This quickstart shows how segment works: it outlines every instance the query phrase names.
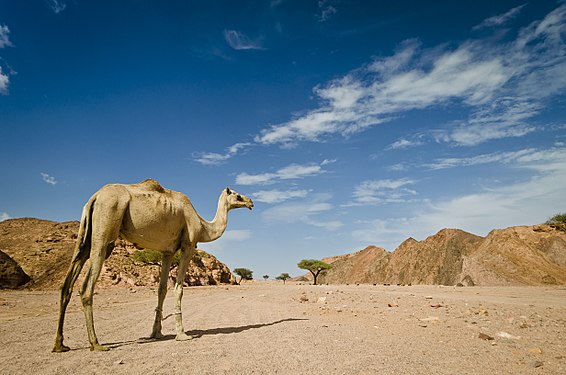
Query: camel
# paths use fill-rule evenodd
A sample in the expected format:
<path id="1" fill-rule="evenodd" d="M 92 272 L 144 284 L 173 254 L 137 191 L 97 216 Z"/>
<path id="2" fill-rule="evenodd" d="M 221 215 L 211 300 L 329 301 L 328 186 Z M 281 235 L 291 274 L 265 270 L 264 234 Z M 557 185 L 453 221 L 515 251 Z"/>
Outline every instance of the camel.
<path id="1" fill-rule="evenodd" d="M 83 208 L 79 231 L 71 264 L 61 289 L 59 319 L 53 352 L 65 352 L 71 349 L 63 344 L 63 328 L 66 309 L 71 297 L 73 287 L 86 261 L 90 259 L 90 266 L 80 291 L 86 322 L 91 351 L 105 351 L 109 349 L 100 344 L 95 333 L 93 318 L 93 295 L 95 284 L 100 274 L 103 262 L 109 257 L 114 247 L 114 241 L 120 236 L 141 247 L 160 251 L 163 255 L 156 313 L 150 338 L 162 338 L 162 309 L 167 290 L 167 282 L 173 255 L 179 250 L 181 254 L 174 290 L 175 296 L 176 340 L 182 341 L 192 339 L 185 333 L 182 318 L 181 304 L 183 293 L 183 284 L 189 261 L 195 253 L 198 242 L 211 242 L 221 237 L 227 226 L 227 214 L 231 209 L 244 208 L 252 209 L 254 205 L 251 199 L 228 188 L 224 189 L 219 198 L 217 211 L 213 220 L 209 222 L 200 217 L 189 200 L 183 193 L 163 188 L 156 180 L 148 179 L 137 184 L 109 184 L 104 186 L 93 195 Z"/>

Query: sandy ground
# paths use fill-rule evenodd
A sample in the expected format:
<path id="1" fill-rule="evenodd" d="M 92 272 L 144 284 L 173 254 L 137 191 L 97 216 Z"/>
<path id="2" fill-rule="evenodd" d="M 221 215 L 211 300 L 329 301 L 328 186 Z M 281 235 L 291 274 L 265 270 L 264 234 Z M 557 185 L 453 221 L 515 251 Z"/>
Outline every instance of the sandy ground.
<path id="1" fill-rule="evenodd" d="M 165 319 L 163 326 L 166 337 L 159 341 L 143 339 L 150 333 L 156 301 L 156 289 L 99 289 L 95 298 L 95 322 L 100 342 L 112 348 L 107 352 L 90 352 L 79 298 L 75 294 L 69 306 L 65 329 L 65 343 L 73 349 L 66 353 L 51 353 L 57 317 L 58 292 L 0 291 L 0 374 L 11 374 L 328 374 L 566 374 L 566 287 L 468 287 L 462 288 L 431 286 L 377 286 L 367 285 L 317 286 L 258 281 L 239 286 L 201 287 L 186 288 L 183 303 L 185 327 L 195 339 L 179 343 L 174 340 L 174 318 Z M 173 298 L 171 290 L 165 303 L 165 315 L 173 312 Z M 481 339 L 480 332 L 494 339 Z"/>

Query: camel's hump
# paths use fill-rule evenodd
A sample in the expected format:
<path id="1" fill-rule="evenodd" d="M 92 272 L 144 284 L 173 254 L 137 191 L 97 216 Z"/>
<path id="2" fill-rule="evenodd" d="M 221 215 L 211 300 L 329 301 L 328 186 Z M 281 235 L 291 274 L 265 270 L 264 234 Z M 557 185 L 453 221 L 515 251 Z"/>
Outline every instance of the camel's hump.
<path id="1" fill-rule="evenodd" d="M 138 184 L 136 184 L 148 190 L 155 191 L 163 193 L 165 192 L 165 189 L 161 186 L 159 182 L 150 178 L 143 181 Z"/>

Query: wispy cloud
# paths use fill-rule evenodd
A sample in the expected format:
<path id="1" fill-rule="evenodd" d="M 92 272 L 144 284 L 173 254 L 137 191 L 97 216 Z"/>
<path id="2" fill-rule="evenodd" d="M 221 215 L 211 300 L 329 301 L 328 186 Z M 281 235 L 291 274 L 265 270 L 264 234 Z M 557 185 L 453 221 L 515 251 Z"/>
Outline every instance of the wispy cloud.
<path id="1" fill-rule="evenodd" d="M 255 201 L 269 204 L 280 203 L 287 200 L 298 198 L 303 198 L 307 196 L 309 190 L 292 190 L 284 191 L 273 189 L 275 190 L 262 190 L 251 194 Z"/>
<path id="2" fill-rule="evenodd" d="M 61 12 L 66 8 L 66 5 L 63 1 L 59 0 L 45 0 L 48 5 L 52 10 L 53 12 L 57 14 Z"/>
<path id="3" fill-rule="evenodd" d="M 506 23 L 517 16 L 525 6 L 527 4 L 524 4 L 513 8 L 506 12 L 502 14 L 490 17 L 485 20 L 479 24 L 473 27 L 474 30 L 478 30 L 486 28 L 498 26 L 502 25 Z"/>
<path id="4" fill-rule="evenodd" d="M 262 213 L 262 217 L 268 222 L 298 223 L 297 222 L 332 231 L 339 229 L 345 224 L 338 220 L 318 220 L 318 215 L 322 214 L 334 209 L 333 205 L 327 202 L 330 196 L 323 194 L 318 194 L 313 200 L 299 203 L 287 203 L 275 206 L 266 210 Z"/>
<path id="5" fill-rule="evenodd" d="M 563 93 L 566 88 L 566 45 L 562 36 L 566 31 L 566 5 L 562 5 L 543 18 L 520 30 L 516 38 L 510 42 L 499 39 L 467 40 L 451 48 L 447 44 L 425 49 L 414 39 L 401 44 L 394 55 L 377 59 L 345 76 L 314 88 L 314 92 L 320 103 L 318 107 L 286 122 L 266 128 L 255 137 L 255 141 L 262 144 L 275 144 L 289 148 L 301 141 L 318 142 L 335 135 L 348 136 L 405 115 L 409 111 L 454 104 L 468 108 L 472 114 L 452 124 L 447 129 L 434 131 L 428 138 L 461 146 L 471 146 L 494 139 L 523 136 L 537 129 L 527 122 L 545 109 L 547 99 Z M 414 141 L 406 139 L 391 146 L 399 148 L 414 145 Z"/>
<path id="6" fill-rule="evenodd" d="M 538 153 L 537 149 L 523 149 L 523 150 L 507 152 L 501 152 L 485 154 L 464 158 L 447 158 L 437 159 L 430 163 L 423 164 L 422 167 L 434 170 L 444 169 L 458 167 L 462 167 L 493 163 L 502 163 L 506 164 L 512 162 L 524 160 L 525 157 Z"/>
<path id="7" fill-rule="evenodd" d="M 319 21 L 320 22 L 324 22 L 328 20 L 337 13 L 337 10 L 333 4 L 332 6 L 332 1 L 330 0 L 319 0 L 318 5 L 320 13 L 317 14 L 316 17 Z"/>
<path id="8" fill-rule="evenodd" d="M 5 25 L 0 25 L 0 49 L 2 48 L 9 47 L 13 46 L 9 38 L 10 29 Z M 3 70 L 1 65 L 0 67 L 0 94 L 4 95 L 8 95 L 9 80 L 9 76 Z"/>
<path id="9" fill-rule="evenodd" d="M 8 213 L 4 212 L 0 212 L 0 222 L 3 221 L 10 219 L 11 219 L 11 217 Z"/>
<path id="10" fill-rule="evenodd" d="M 241 185 L 266 185 L 274 183 L 277 181 L 285 180 L 300 179 L 305 177 L 317 175 L 326 172 L 322 167 L 326 161 L 319 164 L 314 163 L 304 164 L 292 164 L 282 168 L 272 173 L 250 174 L 244 172 L 237 175 L 236 180 L 236 184 Z"/>
<path id="11" fill-rule="evenodd" d="M 0 25 L 0 48 L 3 48 L 13 46 L 9 38 L 9 35 L 10 31 L 7 25 Z"/>
<path id="12" fill-rule="evenodd" d="M 370 180 L 364 181 L 354 188 L 353 196 L 354 200 L 353 202 L 345 205 L 345 206 L 368 205 L 377 205 L 389 203 L 400 203 L 407 202 L 408 199 L 417 195 L 416 191 L 407 187 L 416 183 L 416 181 L 408 178 L 404 178 L 394 180 L 390 179 Z"/>
<path id="13" fill-rule="evenodd" d="M 264 49 L 260 41 L 258 40 L 253 40 L 241 32 L 236 30 L 224 30 L 224 36 L 226 41 L 230 47 L 236 50 L 260 50 Z"/>
<path id="14" fill-rule="evenodd" d="M 220 165 L 226 162 L 231 158 L 247 149 L 252 144 L 248 143 L 237 143 L 227 148 L 223 154 L 210 152 L 196 152 L 192 155 L 195 161 L 201 164 L 206 165 Z"/>
<path id="15" fill-rule="evenodd" d="M 45 182 L 52 185 L 56 185 L 58 182 L 55 178 L 55 177 L 48 175 L 50 174 L 44 173 L 42 171 L 41 176 L 42 178 L 44 182 Z"/>
<path id="16" fill-rule="evenodd" d="M 8 93 L 9 81 L 9 77 L 3 71 L 1 65 L 0 67 L 0 94 L 7 95 Z"/>

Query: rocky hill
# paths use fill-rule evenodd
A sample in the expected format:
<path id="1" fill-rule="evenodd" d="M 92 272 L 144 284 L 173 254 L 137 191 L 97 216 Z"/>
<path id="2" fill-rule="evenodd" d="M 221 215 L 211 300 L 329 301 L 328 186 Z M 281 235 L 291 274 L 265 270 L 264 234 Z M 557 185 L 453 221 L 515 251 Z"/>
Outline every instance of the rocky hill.
<path id="1" fill-rule="evenodd" d="M 319 277 L 319 283 L 364 283 L 470 285 L 523 285 L 566 284 L 566 233 L 546 225 L 514 227 L 492 231 L 485 238 L 456 229 L 444 229 L 420 242 L 410 238 L 403 242 L 395 251 L 388 253 L 382 249 L 371 246 L 358 252 L 325 259 L 333 264 L 333 268 Z"/>
<path id="2" fill-rule="evenodd" d="M 65 276 L 70 263 L 77 235 L 79 223 L 75 221 L 61 223 L 31 218 L 11 219 L 0 222 L 0 250 L 16 262 L 31 279 L 27 286 L 36 289 L 56 289 L 60 287 Z M 159 265 L 149 265 L 135 261 L 130 255 L 139 250 L 132 244 L 123 240 L 117 240 L 115 249 L 105 263 L 102 272 L 98 285 L 106 286 L 113 285 L 135 286 L 156 286 L 159 281 L 160 269 Z M 186 285 L 211 285 L 236 282 L 228 267 L 209 254 L 198 249 L 197 254 L 190 264 L 186 279 Z M 89 263 L 86 264 L 76 285 L 79 285 Z M 1 262 L 9 262 L 8 257 L 3 257 Z M 172 269 L 171 277 L 175 276 L 176 269 Z M 14 264 L 8 263 L 15 269 Z"/>

